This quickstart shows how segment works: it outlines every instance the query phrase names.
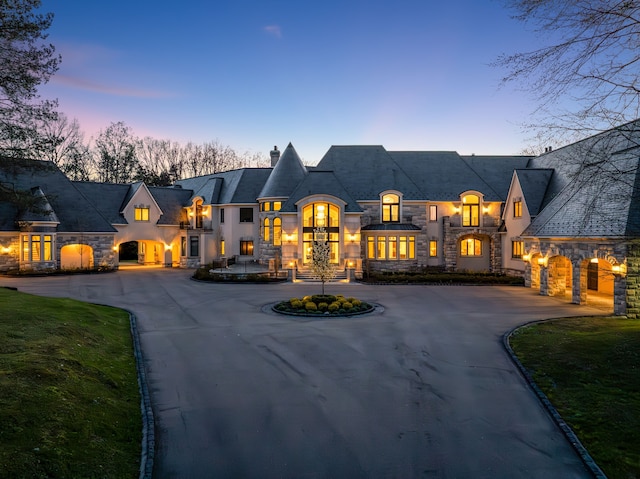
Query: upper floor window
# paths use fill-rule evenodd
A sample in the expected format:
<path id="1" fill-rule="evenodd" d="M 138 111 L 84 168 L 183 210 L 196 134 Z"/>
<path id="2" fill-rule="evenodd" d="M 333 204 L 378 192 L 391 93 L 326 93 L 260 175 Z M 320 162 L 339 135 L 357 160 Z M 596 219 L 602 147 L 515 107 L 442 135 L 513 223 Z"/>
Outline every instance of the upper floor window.
<path id="1" fill-rule="evenodd" d="M 522 241 L 512 241 L 512 258 L 522 258 L 522 257 L 524 253 L 524 242 Z"/>
<path id="2" fill-rule="evenodd" d="M 221 224 L 224 223 L 225 214 L 224 213 L 224 208 L 221 208 L 220 211 L 220 222 Z"/>
<path id="3" fill-rule="evenodd" d="M 135 207 L 134 210 L 134 220 L 137 221 L 149 221 L 149 207 Z"/>
<path id="4" fill-rule="evenodd" d="M 239 213 L 240 213 L 240 218 L 239 220 L 242 224 L 243 222 L 252 223 L 253 221 L 253 208 L 242 208 L 241 206 Z"/>
<path id="5" fill-rule="evenodd" d="M 429 208 L 429 221 L 433 222 L 437 221 L 437 205 L 430 205 Z"/>
<path id="6" fill-rule="evenodd" d="M 382 222 L 400 222 L 400 217 L 399 213 L 400 211 L 400 199 L 398 195 L 394 194 L 386 194 L 382 196 Z"/>
<path id="7" fill-rule="evenodd" d="M 480 200 L 478 196 L 474 194 L 468 194 L 463 197 L 462 202 L 462 226 L 479 226 L 479 222 Z"/>
<path id="8" fill-rule="evenodd" d="M 195 227 L 198 228 L 202 228 L 203 226 L 203 208 L 202 203 L 197 203 L 195 207 Z"/>
<path id="9" fill-rule="evenodd" d="M 306 205 L 303 209 L 303 228 L 310 228 L 307 232 L 311 232 L 313 228 L 320 227 L 326 228 L 328 232 L 333 232 L 332 228 L 339 228 L 339 210 L 337 206 L 327 203 L 314 203 Z"/>
<path id="10" fill-rule="evenodd" d="M 522 200 L 518 198 L 519 199 L 515 199 L 513 204 L 514 208 L 514 217 L 517 218 L 522 217 Z"/>
<path id="11" fill-rule="evenodd" d="M 280 211 L 281 207 L 281 201 L 274 201 L 273 204 L 273 211 Z"/>

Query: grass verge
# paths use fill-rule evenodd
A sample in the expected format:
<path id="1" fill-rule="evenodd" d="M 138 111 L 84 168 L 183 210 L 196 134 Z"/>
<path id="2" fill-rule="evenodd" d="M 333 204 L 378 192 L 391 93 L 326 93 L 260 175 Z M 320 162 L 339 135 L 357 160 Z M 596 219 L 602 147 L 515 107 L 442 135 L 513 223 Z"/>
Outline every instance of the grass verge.
<path id="1" fill-rule="evenodd" d="M 138 476 L 141 447 L 141 423 L 140 402 L 128 313 L 119 309 L 88 304 L 68 299 L 43 298 L 0 288 L 0 477 L 32 477 L 133 478 Z"/>
<path id="2" fill-rule="evenodd" d="M 598 465 L 610 479 L 627 479 L 640 477 L 640 373 L 640 321 L 617 318 L 582 317 L 557 320 L 533 324 L 518 330 L 510 337 L 510 344 L 519 359 L 567 423 L 573 430 Z"/>

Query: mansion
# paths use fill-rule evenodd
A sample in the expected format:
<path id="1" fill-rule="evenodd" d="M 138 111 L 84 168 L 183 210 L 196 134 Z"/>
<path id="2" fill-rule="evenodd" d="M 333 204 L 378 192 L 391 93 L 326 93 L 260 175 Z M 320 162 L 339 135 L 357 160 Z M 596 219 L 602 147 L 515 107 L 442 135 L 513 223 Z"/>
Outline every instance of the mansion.
<path id="1" fill-rule="evenodd" d="M 143 183 L 115 184 L 71 181 L 50 162 L 0 159 L 0 183 L 5 191 L 15 191 L 16 201 L 0 198 L 0 271 L 118 267 L 121 245 L 136 242 L 138 263 L 191 268 L 217 261 L 254 261 L 269 268 L 296 271 L 308 269 L 319 226 L 324 229 L 334 266 L 360 279 L 365 271 L 417 271 L 430 266 L 453 271 L 484 271 L 524 276 L 526 285 L 545 295 L 563 296 L 573 303 L 584 304 L 590 294 L 611 297 L 614 313 L 637 317 L 640 312 L 640 292 L 637 280 L 640 263 L 640 171 L 640 120 L 538 156 L 464 156 L 452 151 L 389 151 L 381 146 L 332 146 L 315 167 L 305 166 L 291 143 L 283 151 L 272 149 L 270 168 L 246 168 L 177 181 L 172 187 L 150 187 Z M 39 207 L 22 207 L 21 195 L 31 195 Z"/>

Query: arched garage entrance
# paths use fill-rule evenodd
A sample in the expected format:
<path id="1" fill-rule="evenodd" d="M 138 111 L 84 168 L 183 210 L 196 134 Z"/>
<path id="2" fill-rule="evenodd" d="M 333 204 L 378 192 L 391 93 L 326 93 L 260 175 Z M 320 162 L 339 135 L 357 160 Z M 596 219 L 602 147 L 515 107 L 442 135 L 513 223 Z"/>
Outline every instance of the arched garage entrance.
<path id="1" fill-rule="evenodd" d="M 580 272 L 581 276 L 580 281 L 580 303 L 585 303 L 593 305 L 613 308 L 614 298 L 614 283 L 615 277 L 612 270 L 613 266 L 610 262 L 604 259 L 594 258 L 582 260 L 580 264 Z"/>
<path id="2" fill-rule="evenodd" d="M 118 246 L 118 251 L 119 261 L 121 266 L 130 265 L 145 265 L 149 266 L 160 265 L 172 265 L 172 248 L 159 241 L 145 240 L 140 239 L 121 243 Z"/>
<path id="3" fill-rule="evenodd" d="M 60 251 L 60 268 L 64 270 L 83 269 L 92 269 L 94 266 L 94 256 L 93 249 L 91 246 L 84 244 L 70 244 L 62 247 Z"/>

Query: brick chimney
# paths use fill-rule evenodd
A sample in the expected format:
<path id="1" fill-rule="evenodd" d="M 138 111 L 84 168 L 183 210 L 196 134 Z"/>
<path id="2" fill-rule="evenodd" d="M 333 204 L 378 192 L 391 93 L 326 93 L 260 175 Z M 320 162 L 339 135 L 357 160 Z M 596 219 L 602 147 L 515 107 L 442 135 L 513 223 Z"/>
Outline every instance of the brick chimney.
<path id="1" fill-rule="evenodd" d="M 271 162 L 271 167 L 275 167 L 280 157 L 280 151 L 279 151 L 277 146 L 274 146 L 274 149 L 270 152 Z"/>

